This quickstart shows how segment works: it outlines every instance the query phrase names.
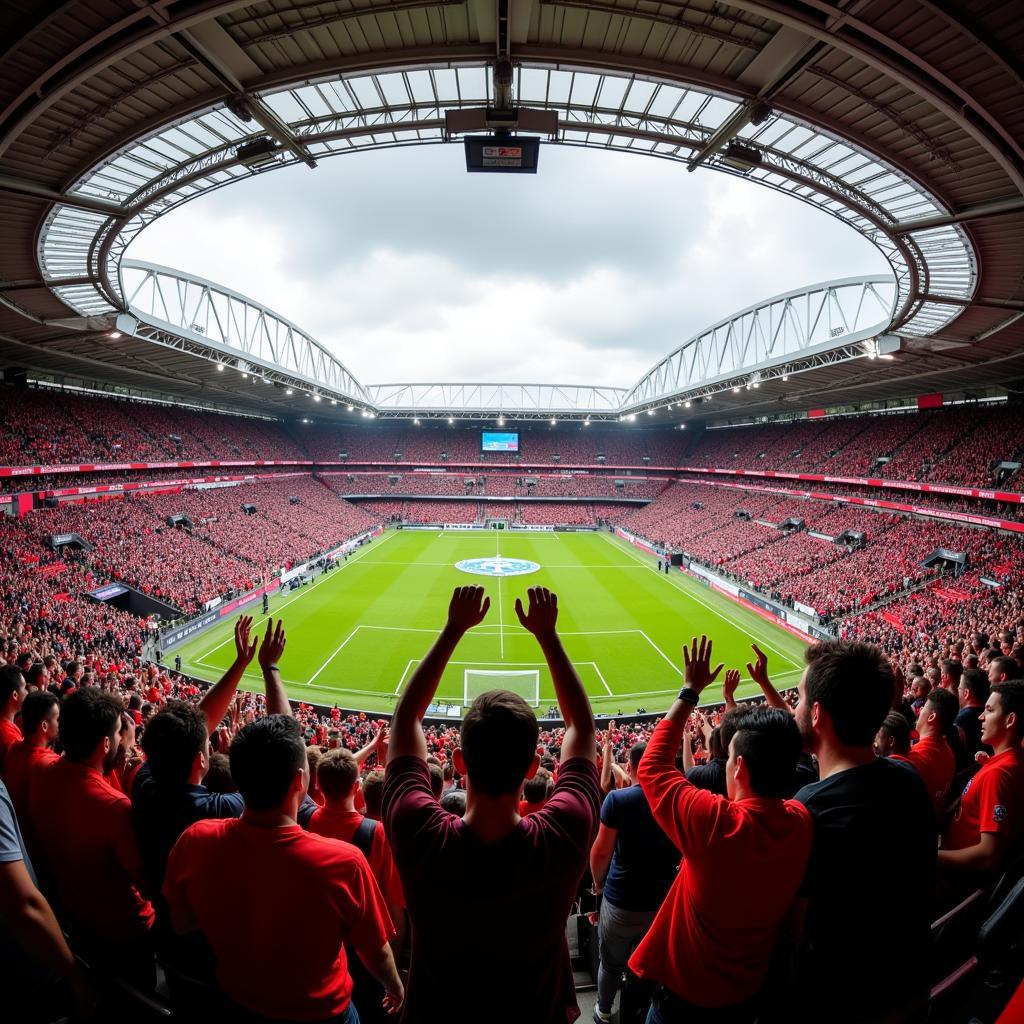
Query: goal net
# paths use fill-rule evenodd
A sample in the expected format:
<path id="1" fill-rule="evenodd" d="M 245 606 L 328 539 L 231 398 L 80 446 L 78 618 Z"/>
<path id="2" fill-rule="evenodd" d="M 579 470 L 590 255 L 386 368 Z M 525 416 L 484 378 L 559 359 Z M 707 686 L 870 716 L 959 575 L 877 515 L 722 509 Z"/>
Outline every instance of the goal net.
<path id="1" fill-rule="evenodd" d="M 464 705 L 468 707 L 476 697 L 485 692 L 498 689 L 507 690 L 522 696 L 527 703 L 534 707 L 538 707 L 540 702 L 539 693 L 540 673 L 539 669 L 521 670 L 485 670 L 467 669 L 464 673 Z"/>

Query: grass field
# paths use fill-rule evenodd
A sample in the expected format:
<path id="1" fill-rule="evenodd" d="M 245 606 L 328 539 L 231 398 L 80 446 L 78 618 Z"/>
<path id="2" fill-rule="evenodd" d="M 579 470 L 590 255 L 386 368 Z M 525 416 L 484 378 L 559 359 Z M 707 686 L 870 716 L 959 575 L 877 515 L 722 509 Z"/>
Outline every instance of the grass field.
<path id="1" fill-rule="evenodd" d="M 280 667 L 292 698 L 325 704 L 387 711 L 443 623 L 451 591 L 456 585 L 483 584 L 492 601 L 486 620 L 464 638 L 442 680 L 437 700 L 462 703 L 465 669 L 520 671 L 540 670 L 541 711 L 554 702 L 554 690 L 535 641 L 517 622 L 513 602 L 531 586 L 546 585 L 559 597 L 559 628 L 597 712 L 632 713 L 641 705 L 650 713 L 666 709 L 681 685 L 681 643 L 705 630 L 715 642 L 715 659 L 744 671 L 739 695 L 758 692 L 745 673 L 752 638 L 768 653 L 770 674 L 778 687 L 795 685 L 802 668 L 801 640 L 675 570 L 670 576 L 656 572 L 655 559 L 607 533 L 512 533 L 500 531 L 397 531 L 382 535 L 332 572 L 296 591 L 272 598 L 270 615 L 283 617 L 289 640 Z M 202 678 L 216 679 L 233 659 L 233 617 L 169 653 L 181 655 L 184 669 Z M 499 578 L 467 574 L 454 566 L 459 560 L 497 556 L 535 561 L 541 568 L 527 575 Z M 263 685 L 258 670 L 248 672 L 242 686 L 259 691 Z M 718 682 L 707 694 L 709 700 L 721 697 Z"/>

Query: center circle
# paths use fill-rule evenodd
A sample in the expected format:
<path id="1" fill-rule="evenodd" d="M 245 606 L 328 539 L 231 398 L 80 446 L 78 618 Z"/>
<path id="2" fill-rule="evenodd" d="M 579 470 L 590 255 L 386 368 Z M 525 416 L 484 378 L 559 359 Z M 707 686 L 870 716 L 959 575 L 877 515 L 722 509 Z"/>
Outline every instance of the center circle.
<path id="1" fill-rule="evenodd" d="M 458 570 L 475 575 L 501 577 L 519 576 L 534 573 L 540 569 L 540 565 L 534 561 L 523 559 L 496 557 L 465 559 L 454 564 Z"/>

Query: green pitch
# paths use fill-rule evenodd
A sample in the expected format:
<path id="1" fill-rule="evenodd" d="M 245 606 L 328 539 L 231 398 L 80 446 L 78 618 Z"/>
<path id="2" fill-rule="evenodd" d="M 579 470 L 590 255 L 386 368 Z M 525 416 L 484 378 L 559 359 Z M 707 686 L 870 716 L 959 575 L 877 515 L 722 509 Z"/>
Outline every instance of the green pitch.
<path id="1" fill-rule="evenodd" d="M 513 602 L 531 586 L 544 585 L 559 595 L 559 630 L 598 713 L 630 713 L 641 706 L 651 713 L 666 709 L 681 685 L 681 644 L 704 631 L 714 640 L 714 659 L 744 672 L 739 696 L 759 692 L 744 671 L 753 639 L 768 653 L 770 675 L 779 689 L 795 685 L 801 672 L 803 644 L 794 636 L 676 571 L 669 576 L 656 571 L 655 559 L 607 533 L 513 533 L 501 531 L 397 531 L 384 534 L 327 575 L 270 601 L 270 615 L 284 618 L 288 641 L 280 669 L 293 699 L 379 711 L 391 710 L 400 691 L 443 623 L 452 589 L 457 585 L 482 584 L 492 600 L 486 620 L 464 638 L 442 680 L 437 700 L 462 703 L 465 670 L 540 671 L 540 711 L 554 703 L 554 689 L 535 640 L 518 625 Z M 205 679 L 217 679 L 234 657 L 232 617 L 165 656 L 181 655 L 184 670 Z M 497 556 L 535 561 L 541 568 L 528 575 L 500 578 L 472 575 L 454 568 L 459 560 Z M 242 686 L 261 691 L 259 670 L 248 672 Z M 718 682 L 706 693 L 709 700 L 721 699 Z"/>

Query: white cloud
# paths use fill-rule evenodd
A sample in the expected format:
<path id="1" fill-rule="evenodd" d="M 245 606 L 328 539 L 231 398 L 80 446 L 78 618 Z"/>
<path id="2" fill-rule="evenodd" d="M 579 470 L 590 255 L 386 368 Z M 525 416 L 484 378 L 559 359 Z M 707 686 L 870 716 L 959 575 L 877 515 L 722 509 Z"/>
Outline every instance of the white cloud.
<path id="1" fill-rule="evenodd" d="M 629 385 L 666 352 L 719 318 L 776 293 L 830 278 L 887 271 L 885 260 L 865 239 L 817 209 L 752 183 L 706 170 L 689 175 L 677 163 L 546 146 L 537 178 L 465 175 L 457 146 L 410 151 L 386 151 L 327 161 L 313 173 L 302 167 L 267 174 L 216 192 L 174 211 L 142 233 L 128 254 L 194 272 L 259 300 L 319 338 L 364 382 L 488 380 Z"/>

